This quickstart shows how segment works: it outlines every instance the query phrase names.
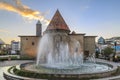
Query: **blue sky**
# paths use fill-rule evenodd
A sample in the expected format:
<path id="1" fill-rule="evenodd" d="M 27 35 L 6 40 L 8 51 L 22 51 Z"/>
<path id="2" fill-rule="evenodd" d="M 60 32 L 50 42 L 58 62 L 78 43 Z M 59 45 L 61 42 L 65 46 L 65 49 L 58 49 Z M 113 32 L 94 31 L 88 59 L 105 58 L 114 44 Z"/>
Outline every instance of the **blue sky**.
<path id="1" fill-rule="evenodd" d="M 59 10 L 64 18 L 68 26 L 70 27 L 71 31 L 73 31 L 73 30 L 79 33 L 86 33 L 86 35 L 97 35 L 98 37 L 102 36 L 105 38 L 109 38 L 115 36 L 120 36 L 120 0 L 16 0 L 17 1 L 21 2 L 21 6 L 22 5 L 29 7 L 30 10 L 39 12 L 38 16 L 44 16 L 45 21 L 46 20 L 50 20 L 53 16 L 56 10 L 59 9 Z M 15 12 L 16 11 L 12 11 L 7 8 L 0 6 L 0 38 L 6 42 L 6 43 L 10 43 L 11 40 L 19 40 L 18 34 L 19 35 L 35 35 L 36 25 L 37 19 L 30 19 L 23 15 L 21 8 Z M 11 5 L 15 5 L 14 7 L 16 7 L 16 5 L 14 2 L 15 0 L 0 0 L 1 5 L 2 4 L 6 3 Z M 47 26 L 45 22 L 43 21 L 42 20 L 43 28 L 42 26 L 44 32 Z"/>

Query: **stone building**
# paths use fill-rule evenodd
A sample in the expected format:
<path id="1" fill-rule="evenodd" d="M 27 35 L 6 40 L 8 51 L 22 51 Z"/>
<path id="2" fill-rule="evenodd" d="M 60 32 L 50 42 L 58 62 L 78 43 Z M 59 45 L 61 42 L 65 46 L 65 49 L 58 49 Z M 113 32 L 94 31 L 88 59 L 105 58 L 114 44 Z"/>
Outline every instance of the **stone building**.
<path id="1" fill-rule="evenodd" d="M 78 40 L 81 46 L 81 51 L 85 53 L 84 54 L 88 55 L 89 54 L 95 53 L 95 37 L 97 36 L 85 36 L 85 34 L 83 33 L 75 33 L 75 31 L 71 32 L 71 31 L 66 23 L 58 10 L 57 10 L 55 14 L 50 22 L 48 26 L 44 32 L 45 33 L 50 32 L 50 33 L 54 32 L 58 32 L 65 33 L 71 38 L 73 38 L 77 40 L 77 42 Z M 37 53 L 37 47 L 39 43 L 40 38 L 41 40 L 42 34 L 41 36 L 42 32 L 42 25 L 39 20 L 36 25 L 36 35 L 34 36 L 19 36 L 21 40 L 21 55 L 26 56 L 30 56 L 35 57 Z"/>

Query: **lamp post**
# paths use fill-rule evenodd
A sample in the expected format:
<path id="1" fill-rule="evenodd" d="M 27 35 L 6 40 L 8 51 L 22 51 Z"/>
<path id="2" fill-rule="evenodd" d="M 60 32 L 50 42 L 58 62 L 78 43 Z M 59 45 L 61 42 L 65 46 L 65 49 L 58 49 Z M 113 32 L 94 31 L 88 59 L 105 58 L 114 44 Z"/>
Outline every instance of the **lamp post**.
<path id="1" fill-rule="evenodd" d="M 114 44 L 115 48 L 114 46 L 115 52 L 113 58 L 115 62 L 117 57 L 116 54 L 116 50 L 117 42 L 115 40 Z"/>
<path id="2" fill-rule="evenodd" d="M 115 40 L 114 44 L 115 48 L 115 56 L 116 54 L 116 50 L 117 42 Z"/>

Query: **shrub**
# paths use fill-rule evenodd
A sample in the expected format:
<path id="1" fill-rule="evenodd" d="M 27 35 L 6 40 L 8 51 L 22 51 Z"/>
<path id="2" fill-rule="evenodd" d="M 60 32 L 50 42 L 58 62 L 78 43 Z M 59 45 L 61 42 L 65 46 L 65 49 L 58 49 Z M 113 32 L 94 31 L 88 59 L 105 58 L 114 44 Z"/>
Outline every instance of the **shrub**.
<path id="1" fill-rule="evenodd" d="M 110 57 L 110 55 L 114 53 L 114 49 L 110 47 L 106 47 L 103 51 L 104 53 L 105 58 L 106 57 Z"/>

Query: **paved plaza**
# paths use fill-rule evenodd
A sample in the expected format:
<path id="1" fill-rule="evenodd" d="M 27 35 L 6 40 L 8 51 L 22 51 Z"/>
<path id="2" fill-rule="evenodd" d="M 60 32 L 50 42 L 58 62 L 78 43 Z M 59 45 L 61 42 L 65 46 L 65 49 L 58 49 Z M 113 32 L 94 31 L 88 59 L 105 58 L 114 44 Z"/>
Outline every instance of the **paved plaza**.
<path id="1" fill-rule="evenodd" d="M 11 66 L 18 65 L 24 63 L 31 62 L 33 60 L 13 60 L 9 61 L 0 61 L 0 67 Z"/>
<path id="2" fill-rule="evenodd" d="M 11 66 L 16 65 L 18 65 L 24 63 L 31 62 L 31 60 L 14 60 L 10 61 L 0 61 L 0 80 L 5 80 L 3 77 L 3 71 L 4 71 L 3 67 Z"/>

